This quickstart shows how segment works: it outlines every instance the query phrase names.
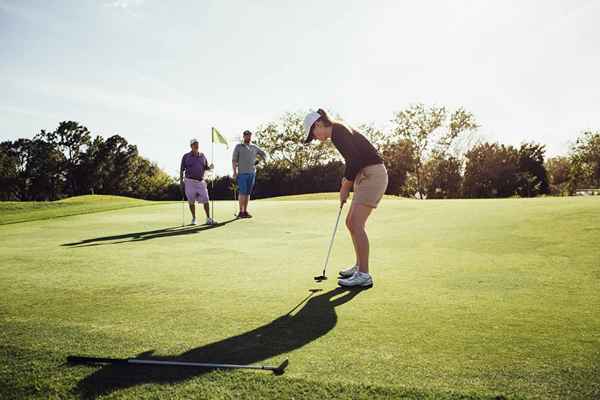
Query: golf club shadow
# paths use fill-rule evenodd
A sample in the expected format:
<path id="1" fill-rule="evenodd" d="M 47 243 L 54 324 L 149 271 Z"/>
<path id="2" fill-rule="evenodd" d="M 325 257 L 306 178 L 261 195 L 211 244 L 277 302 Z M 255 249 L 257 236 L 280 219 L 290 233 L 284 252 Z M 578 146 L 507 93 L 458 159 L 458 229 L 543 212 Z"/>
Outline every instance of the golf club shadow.
<path id="1" fill-rule="evenodd" d="M 72 247 L 76 248 L 112 244 L 118 244 L 130 242 L 135 242 L 175 236 L 194 234 L 203 231 L 218 228 L 237 220 L 237 218 L 233 218 L 213 225 L 201 225 L 195 226 L 193 225 L 181 227 L 172 227 L 155 230 L 128 233 L 124 234 L 107 236 L 100 237 L 82 240 L 78 242 L 65 243 L 60 246 Z"/>
<path id="2" fill-rule="evenodd" d="M 136 358 L 160 360 L 212 363 L 253 364 L 300 348 L 330 332 L 337 325 L 337 316 L 335 308 L 351 300 L 360 293 L 361 289 L 336 288 L 336 289 L 314 296 L 320 289 L 315 289 L 297 305 L 287 313 L 264 325 L 250 331 L 196 348 L 175 356 L 154 356 L 152 350 L 138 354 Z M 189 367 L 163 367 L 135 365 L 120 365 L 110 364 L 102 367 L 79 382 L 75 390 L 82 398 L 91 399 L 123 389 L 149 383 L 165 383 L 172 384 L 204 374 L 209 370 Z"/>

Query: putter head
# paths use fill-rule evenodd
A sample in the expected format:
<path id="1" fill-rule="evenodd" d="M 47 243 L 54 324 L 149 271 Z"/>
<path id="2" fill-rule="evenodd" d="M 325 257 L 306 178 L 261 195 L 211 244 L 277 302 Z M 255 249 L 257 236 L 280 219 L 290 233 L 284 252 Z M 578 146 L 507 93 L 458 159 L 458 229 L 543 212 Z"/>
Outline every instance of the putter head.
<path id="1" fill-rule="evenodd" d="M 284 374 L 285 370 L 285 369 L 289 364 L 289 360 L 287 359 L 285 359 L 279 366 L 272 370 L 275 375 L 280 375 Z"/>
<path id="2" fill-rule="evenodd" d="M 329 279 L 324 275 L 320 275 L 322 276 L 316 276 L 315 275 L 314 280 L 319 283 L 323 281 Z"/>

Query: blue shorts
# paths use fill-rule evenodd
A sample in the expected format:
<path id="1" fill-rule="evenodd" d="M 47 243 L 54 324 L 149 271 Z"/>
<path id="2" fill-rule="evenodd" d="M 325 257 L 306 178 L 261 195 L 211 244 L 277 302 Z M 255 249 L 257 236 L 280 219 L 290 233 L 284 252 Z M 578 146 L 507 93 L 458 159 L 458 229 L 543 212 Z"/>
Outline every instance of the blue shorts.
<path id="1" fill-rule="evenodd" d="M 255 173 L 242 173 L 237 176 L 237 182 L 239 194 L 244 195 L 250 195 L 252 191 L 253 187 L 255 183 Z"/>

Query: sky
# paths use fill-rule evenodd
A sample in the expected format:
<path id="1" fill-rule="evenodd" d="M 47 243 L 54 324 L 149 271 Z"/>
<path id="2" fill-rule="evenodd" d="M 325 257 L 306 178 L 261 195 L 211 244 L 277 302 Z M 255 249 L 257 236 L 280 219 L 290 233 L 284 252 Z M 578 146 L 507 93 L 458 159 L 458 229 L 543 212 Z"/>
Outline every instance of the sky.
<path id="1" fill-rule="evenodd" d="M 583 130 L 600 128 L 600 2 L 595 0 L 542 1 L 390 0 L 310 0 L 298 1 L 276 0 L 230 1 L 95 0 L 51 1 L 0 0 L 0 141 L 33 136 L 42 129 L 52 130 L 63 120 L 76 120 L 104 138 L 118 133 L 137 146 L 143 156 L 157 163 L 171 175 L 177 175 L 181 155 L 189 149 L 189 139 L 196 136 L 211 159 L 210 128 L 214 126 L 235 143 L 243 131 L 277 119 L 285 112 L 324 108 L 353 125 L 368 123 L 389 130 L 394 113 L 418 102 L 452 108 L 462 107 L 473 113 L 480 126 L 482 139 L 516 145 L 528 140 L 546 144 L 548 156 L 567 153 L 569 146 Z M 217 144 L 214 157 L 218 174 L 230 173 L 230 150 Z"/>

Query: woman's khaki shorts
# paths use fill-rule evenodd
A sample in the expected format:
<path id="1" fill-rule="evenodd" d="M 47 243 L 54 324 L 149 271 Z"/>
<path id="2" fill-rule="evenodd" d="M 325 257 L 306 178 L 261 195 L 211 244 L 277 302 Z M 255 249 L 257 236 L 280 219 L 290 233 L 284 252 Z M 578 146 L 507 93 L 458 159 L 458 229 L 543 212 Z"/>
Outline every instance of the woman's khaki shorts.
<path id="1" fill-rule="evenodd" d="M 375 164 L 363 168 L 357 175 L 354 181 L 354 192 L 352 200 L 352 203 L 361 204 L 374 208 L 376 208 L 383 196 L 387 188 L 388 182 L 388 176 L 386 168 L 383 164 Z"/>

